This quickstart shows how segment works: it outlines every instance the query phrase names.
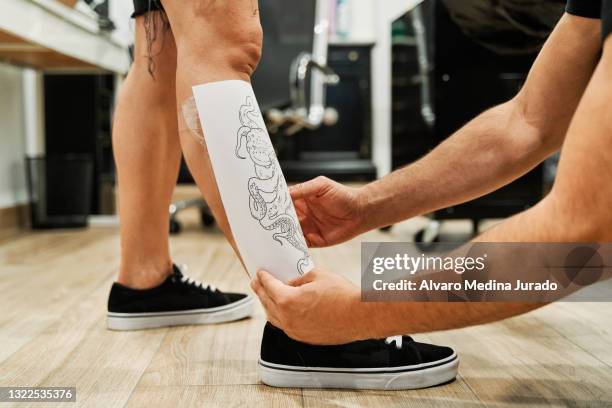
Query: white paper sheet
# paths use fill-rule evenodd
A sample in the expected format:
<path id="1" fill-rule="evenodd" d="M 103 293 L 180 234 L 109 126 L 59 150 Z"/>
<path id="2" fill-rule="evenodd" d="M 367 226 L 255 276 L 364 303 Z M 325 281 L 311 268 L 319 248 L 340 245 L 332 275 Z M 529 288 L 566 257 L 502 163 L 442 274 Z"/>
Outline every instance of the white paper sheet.
<path id="1" fill-rule="evenodd" d="M 193 92 L 206 144 L 221 197 L 235 240 L 248 272 L 252 277 L 260 269 L 264 269 L 285 282 L 308 272 L 314 267 L 288 191 L 287 185 L 279 165 L 251 85 L 245 81 L 233 80 L 206 84 L 193 87 Z"/>

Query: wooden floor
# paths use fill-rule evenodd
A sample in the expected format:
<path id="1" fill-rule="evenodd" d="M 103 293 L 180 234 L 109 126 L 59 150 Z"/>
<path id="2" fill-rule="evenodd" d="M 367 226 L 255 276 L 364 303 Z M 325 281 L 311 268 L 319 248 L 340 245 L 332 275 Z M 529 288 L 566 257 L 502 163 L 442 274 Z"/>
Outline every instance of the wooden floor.
<path id="1" fill-rule="evenodd" d="M 114 228 L 96 228 L 78 232 L 26 233 L 0 240 L 0 386 L 76 386 L 79 406 L 106 407 L 239 407 L 246 406 L 309 407 L 510 406 L 566 406 L 577 407 L 612 406 L 612 304 L 555 304 L 525 316 L 486 326 L 415 336 L 419 340 L 449 345 L 458 350 L 461 360 L 460 375 L 454 383 L 430 389 L 402 392 L 275 389 L 259 384 L 256 368 L 264 315 L 259 305 L 253 318 L 225 325 L 174 328 L 134 332 L 110 332 L 105 329 L 106 296 L 118 266 L 118 231 Z M 220 233 L 192 226 L 171 241 L 175 261 L 189 264 L 191 275 L 229 290 L 247 291 L 249 282 Z M 359 240 L 338 247 L 314 252 L 316 262 L 357 280 L 359 273 Z M 365 236 L 369 240 L 408 240 L 424 220 L 414 220 L 395 228 L 389 235 L 375 232 Z M 47 407 L 55 404 L 32 404 Z"/>

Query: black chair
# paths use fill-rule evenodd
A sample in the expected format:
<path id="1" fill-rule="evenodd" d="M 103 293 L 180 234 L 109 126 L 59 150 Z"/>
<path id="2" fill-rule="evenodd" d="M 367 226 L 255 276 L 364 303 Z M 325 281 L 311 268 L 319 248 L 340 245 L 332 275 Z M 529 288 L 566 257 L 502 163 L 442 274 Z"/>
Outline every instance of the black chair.
<path id="1" fill-rule="evenodd" d="M 169 209 L 170 217 L 170 223 L 169 228 L 171 234 L 181 233 L 182 227 L 181 223 L 176 219 L 179 212 L 188 208 L 198 208 L 200 212 L 200 216 L 202 224 L 207 227 L 211 227 L 215 224 L 215 220 L 210 209 L 201 197 L 188 199 L 177 201 L 171 204 Z M 178 177 L 177 184 L 185 184 L 189 185 L 196 184 L 184 160 L 182 160 Z"/>

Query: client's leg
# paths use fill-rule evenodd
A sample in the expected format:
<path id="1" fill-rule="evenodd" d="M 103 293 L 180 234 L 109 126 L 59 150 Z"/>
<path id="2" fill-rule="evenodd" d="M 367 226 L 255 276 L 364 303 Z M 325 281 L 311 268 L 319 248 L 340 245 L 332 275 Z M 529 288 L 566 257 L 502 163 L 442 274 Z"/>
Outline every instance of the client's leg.
<path id="1" fill-rule="evenodd" d="M 285 183 L 248 81 L 259 57 L 261 35 L 255 2 L 251 0 L 218 1 L 214 0 L 163 0 L 177 43 L 177 99 L 181 112 L 187 103 L 187 122 L 182 125 L 187 131 L 180 135 L 192 172 L 221 225 L 250 272 L 282 257 L 292 250 L 298 263 L 285 265 L 294 272 L 306 272 L 307 249 L 301 247 L 303 241 L 287 191 Z M 393 389 L 418 388 L 439 384 L 453 379 L 457 372 L 458 359 L 453 349 L 418 343 L 407 337 L 400 337 L 388 340 L 371 340 L 336 346 L 313 346 L 293 340 L 268 323 L 264 330 L 259 367 L 262 380 L 266 384 L 284 387 L 384 388 Z M 193 120 L 193 106 L 189 109 L 189 100 L 194 97 L 201 130 Z M 278 276 L 283 270 L 266 268 Z"/>
<path id="2" fill-rule="evenodd" d="M 200 84 L 231 79 L 249 81 L 260 57 L 262 41 L 262 35 L 259 16 L 256 12 L 257 2 L 252 0 L 213 1 L 209 0 L 192 0 L 188 1 L 164 0 L 163 4 L 173 29 L 177 43 L 178 59 L 176 78 L 176 95 L 180 136 L 184 155 L 191 172 L 214 215 L 218 224 L 238 254 L 219 193 L 205 145 L 193 129 L 198 122 L 197 115 L 192 100 L 192 86 Z M 233 144 L 235 140 L 234 135 L 228 135 L 228 144 Z"/>
<path id="3" fill-rule="evenodd" d="M 249 272 L 253 274 L 256 267 L 267 267 L 273 271 L 288 270 L 287 276 L 294 277 L 309 270 L 312 264 L 286 185 L 249 82 L 260 56 L 262 36 L 256 2 L 249 0 L 239 0 L 224 2 L 206 0 L 185 2 L 169 0 L 163 2 L 177 41 L 177 97 L 182 144 L 190 169 L 226 235 Z M 216 91 L 201 98 L 195 98 L 193 87 L 211 84 Z M 213 130 L 205 125 L 203 131 L 199 125 L 212 122 L 222 125 Z M 218 167 L 219 163 L 227 165 L 226 171 Z M 204 118 L 203 111 L 211 120 Z"/>

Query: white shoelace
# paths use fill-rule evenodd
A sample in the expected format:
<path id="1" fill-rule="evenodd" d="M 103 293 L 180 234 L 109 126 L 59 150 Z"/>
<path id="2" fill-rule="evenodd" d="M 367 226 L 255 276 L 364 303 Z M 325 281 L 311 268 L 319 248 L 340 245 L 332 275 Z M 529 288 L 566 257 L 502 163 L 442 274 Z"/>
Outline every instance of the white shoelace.
<path id="1" fill-rule="evenodd" d="M 180 269 L 182 274 L 181 281 L 189 285 L 193 285 L 201 289 L 213 291 L 213 292 L 217 290 L 216 286 L 209 284 L 208 284 L 204 286 L 204 283 L 194 279 L 186 275 L 187 269 L 188 271 L 188 266 L 184 264 L 178 265 L 179 269 Z"/>
<path id="2" fill-rule="evenodd" d="M 399 335 L 401 336 L 396 336 L 388 337 L 385 339 L 385 343 L 388 345 L 394 342 L 397 349 L 401 349 L 403 344 L 403 336 Z"/>

